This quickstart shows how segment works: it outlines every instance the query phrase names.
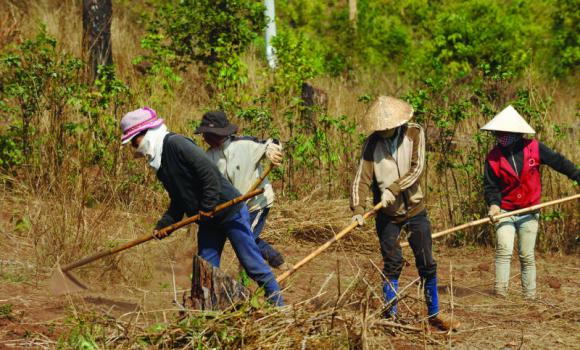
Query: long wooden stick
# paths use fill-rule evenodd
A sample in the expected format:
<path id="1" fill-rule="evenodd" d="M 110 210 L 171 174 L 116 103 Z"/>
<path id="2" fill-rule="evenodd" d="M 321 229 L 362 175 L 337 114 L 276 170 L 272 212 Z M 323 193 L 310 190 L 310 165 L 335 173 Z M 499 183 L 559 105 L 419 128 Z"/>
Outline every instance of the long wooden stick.
<path id="1" fill-rule="evenodd" d="M 447 235 L 467 228 L 476 226 L 488 223 L 492 223 L 503 218 L 509 217 L 517 215 L 524 214 L 535 211 L 541 209 L 545 207 L 551 206 L 573 200 L 580 199 L 580 194 L 576 194 L 571 196 L 543 203 L 529 207 L 508 212 L 497 215 L 493 217 L 493 221 L 488 217 L 473 221 L 448 229 L 432 234 L 432 239 L 438 238 Z M 405 247 L 409 245 L 408 241 L 401 243 L 401 247 Z"/>
<path id="2" fill-rule="evenodd" d="M 117 253 L 128 249 L 153 239 L 157 239 L 165 235 L 185 226 L 197 221 L 200 219 L 200 215 L 199 214 L 187 218 L 166 227 L 158 231 L 156 235 L 150 234 L 144 235 L 136 239 L 114 248 L 110 249 L 106 249 L 67 265 L 60 269 L 64 272 L 82 266 L 94 261 Z M 214 215 L 221 211 L 238 203 L 243 202 L 264 192 L 264 189 L 255 189 L 243 195 L 221 204 L 217 206 L 210 214 Z"/>
<path id="3" fill-rule="evenodd" d="M 346 227 L 337 234 L 300 261 L 294 265 L 291 269 L 285 272 L 277 277 L 278 284 L 283 281 L 299 269 L 304 265 L 319 255 L 329 247 L 335 242 L 339 240 L 358 226 L 357 222 L 354 221 Z M 381 209 L 382 207 L 381 203 L 379 203 L 370 211 L 364 214 L 363 218 L 366 220 L 375 215 L 377 211 Z"/>
<path id="4" fill-rule="evenodd" d="M 119 246 L 112 249 L 103 250 L 94 254 L 67 265 L 60 269 L 64 272 L 82 266 L 94 261 L 130 248 L 158 237 L 172 232 L 176 230 L 199 220 L 199 214 L 180 221 L 164 228 L 158 231 L 156 236 L 148 234 Z M 246 194 L 219 205 L 214 210 L 211 214 L 213 215 L 229 207 L 252 198 L 264 192 L 263 188 L 257 191 L 257 187 L 261 184 L 271 171 L 274 165 L 270 162 L 258 180 L 254 183 Z"/>
<path id="5" fill-rule="evenodd" d="M 259 187 L 260 185 L 265 179 L 274 167 L 272 163 L 270 162 L 267 166 L 262 173 L 262 174 L 254 183 L 250 188 L 250 189 L 248 192 L 252 191 Z"/>
<path id="6" fill-rule="evenodd" d="M 307 263 L 319 255 L 334 243 L 339 240 L 359 225 L 355 222 L 353 222 L 336 235 L 300 261 L 291 269 L 277 277 L 277 281 L 280 283 L 298 270 Z M 531 212 L 545 207 L 554 205 L 580 198 L 580 194 L 540 204 L 534 206 L 505 213 L 494 216 L 494 220 L 498 220 L 507 217 Z M 431 238 L 437 238 L 470 227 L 493 222 L 488 216 L 487 218 L 477 220 L 449 229 L 433 234 Z M 363 217 L 367 219 L 375 215 L 377 211 L 381 209 L 382 205 L 379 203 L 370 211 L 366 213 Z M 400 245 L 404 247 L 409 245 L 407 241 Z"/>

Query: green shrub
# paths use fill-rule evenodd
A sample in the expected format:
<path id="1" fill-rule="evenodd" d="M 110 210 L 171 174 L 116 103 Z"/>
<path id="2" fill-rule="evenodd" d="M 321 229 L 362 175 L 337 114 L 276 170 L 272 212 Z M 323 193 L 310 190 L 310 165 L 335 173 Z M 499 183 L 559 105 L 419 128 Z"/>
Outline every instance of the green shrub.
<path id="1" fill-rule="evenodd" d="M 553 72 L 558 76 L 562 76 L 569 73 L 574 74 L 580 62 L 580 1 L 576 0 L 557 0 L 555 3 L 556 9 L 552 16 L 552 29 L 554 37 L 552 44 L 552 56 Z"/>
<path id="2" fill-rule="evenodd" d="M 207 67 L 211 78 L 220 88 L 226 88 L 232 84 L 245 82 L 244 68 L 239 58 L 239 54 L 245 51 L 266 24 L 263 5 L 259 2 L 248 0 L 173 0 L 171 1 L 153 1 L 153 11 L 145 17 L 147 33 L 141 43 L 142 48 L 147 50 L 146 54 L 136 59 L 135 64 L 145 60 L 152 63 L 152 72 L 166 78 L 165 83 L 167 88 L 170 81 L 179 80 L 177 73 L 192 63 L 197 62 Z"/>

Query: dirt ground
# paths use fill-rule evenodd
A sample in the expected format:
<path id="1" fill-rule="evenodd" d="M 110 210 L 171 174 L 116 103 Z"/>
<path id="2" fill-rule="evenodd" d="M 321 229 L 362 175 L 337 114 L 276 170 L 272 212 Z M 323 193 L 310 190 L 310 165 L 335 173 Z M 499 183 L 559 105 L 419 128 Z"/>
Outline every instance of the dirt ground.
<path id="1" fill-rule="evenodd" d="M 443 311 L 457 316 L 462 324 L 461 330 L 448 335 L 432 332 L 428 342 L 416 342 L 421 336 L 407 337 L 392 332 L 387 328 L 374 328 L 367 343 L 373 348 L 419 349 L 426 348 L 489 349 L 580 349 L 580 285 L 580 261 L 576 255 L 537 255 L 538 277 L 538 300 L 524 301 L 520 294 L 519 263 L 515 257 L 512 264 L 512 281 L 508 298 L 499 298 L 490 294 L 494 275 L 492 248 L 448 248 L 437 242 L 434 247 L 437 262 L 441 305 Z M 147 243 L 157 246 L 131 258 L 150 259 L 151 267 L 134 276 L 112 269 L 96 273 L 95 268 L 86 273 L 80 271 L 79 276 L 92 287 L 89 291 L 67 296 L 54 296 L 46 285 L 52 269 L 35 265 L 35 260 L 20 253 L 33 242 L 23 239 L 15 240 L 8 230 L 11 224 L 4 218 L 5 235 L 0 246 L 0 349 L 49 348 L 57 347 L 60 335 L 67 329 L 67 320 L 77 312 L 89 310 L 123 321 L 132 320 L 137 312 L 140 316 L 135 322 L 150 324 L 171 319 L 178 311 L 172 300 L 179 300 L 189 286 L 190 261 L 195 245 L 192 234 L 182 231 L 165 241 Z M 284 285 L 286 302 L 320 310 L 334 307 L 342 297 L 342 312 L 359 313 L 364 300 L 369 300 L 371 313 L 381 309 L 380 269 L 382 265 L 377 241 L 370 231 L 353 234 L 298 272 Z M 283 252 L 290 264 L 297 262 L 326 238 L 323 232 L 303 228 L 284 229 L 292 234 L 282 234 L 276 230 L 280 217 L 290 216 L 281 212 L 272 218 L 266 237 Z M 402 324 L 412 327 L 421 327 L 425 312 L 411 252 L 404 248 L 406 263 L 400 283 L 401 288 L 405 288 L 404 299 L 399 306 Z M 221 267 L 232 275 L 237 275 L 238 267 L 230 247 L 226 247 Z"/>

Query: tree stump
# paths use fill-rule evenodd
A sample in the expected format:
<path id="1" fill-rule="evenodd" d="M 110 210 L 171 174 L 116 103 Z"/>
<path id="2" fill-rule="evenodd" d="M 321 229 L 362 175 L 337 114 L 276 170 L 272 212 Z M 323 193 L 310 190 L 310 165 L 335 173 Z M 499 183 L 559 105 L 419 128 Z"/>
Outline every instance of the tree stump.
<path id="1" fill-rule="evenodd" d="M 313 134 L 315 132 L 318 121 L 318 115 L 327 113 L 328 107 L 328 97 L 325 91 L 305 82 L 302 85 L 301 95 L 303 110 L 302 108 L 301 115 L 302 121 L 307 128 L 301 132 Z"/>
<path id="2" fill-rule="evenodd" d="M 227 275 L 218 268 L 214 267 L 209 262 L 196 255 L 193 258 L 192 283 L 190 301 L 191 299 L 191 308 L 199 310 L 222 310 L 230 307 L 238 303 L 246 301 L 250 295 L 250 291 L 245 287 L 234 279 Z"/>

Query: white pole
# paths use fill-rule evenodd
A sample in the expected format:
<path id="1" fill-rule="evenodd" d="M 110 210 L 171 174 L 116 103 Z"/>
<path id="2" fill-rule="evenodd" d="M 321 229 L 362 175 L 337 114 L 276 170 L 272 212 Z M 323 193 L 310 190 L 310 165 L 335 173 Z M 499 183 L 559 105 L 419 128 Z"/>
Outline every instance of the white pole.
<path id="1" fill-rule="evenodd" d="M 275 10 L 275 0 L 264 0 L 265 6 L 266 7 L 265 14 L 267 18 L 267 25 L 265 33 L 266 53 L 266 57 L 269 65 L 272 69 L 276 69 L 276 59 L 274 49 L 271 44 L 271 41 L 274 36 L 276 36 Z"/>

